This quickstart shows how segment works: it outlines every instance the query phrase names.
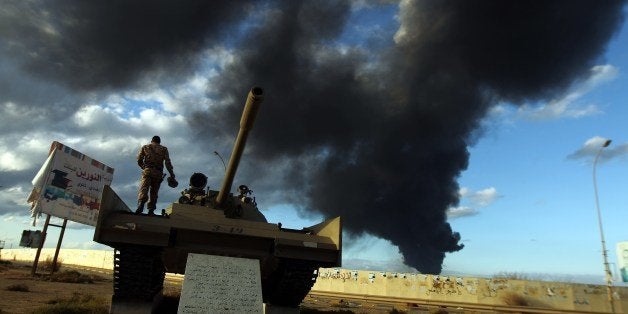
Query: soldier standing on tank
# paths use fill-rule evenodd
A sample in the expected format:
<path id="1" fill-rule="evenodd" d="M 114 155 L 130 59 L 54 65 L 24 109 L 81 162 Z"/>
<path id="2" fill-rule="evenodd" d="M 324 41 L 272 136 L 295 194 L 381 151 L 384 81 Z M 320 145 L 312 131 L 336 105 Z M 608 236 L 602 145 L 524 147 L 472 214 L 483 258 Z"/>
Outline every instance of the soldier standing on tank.
<path id="1" fill-rule="evenodd" d="M 149 144 L 142 146 L 138 154 L 137 159 L 138 164 L 142 171 L 138 196 L 138 206 L 135 214 L 141 214 L 148 199 L 147 209 L 149 215 L 153 215 L 156 208 L 156 203 L 161 182 L 165 176 L 163 173 L 164 162 L 166 168 L 170 175 L 169 181 L 175 181 L 175 176 L 169 155 L 168 150 L 165 146 L 160 145 L 160 136 L 154 136 Z"/>

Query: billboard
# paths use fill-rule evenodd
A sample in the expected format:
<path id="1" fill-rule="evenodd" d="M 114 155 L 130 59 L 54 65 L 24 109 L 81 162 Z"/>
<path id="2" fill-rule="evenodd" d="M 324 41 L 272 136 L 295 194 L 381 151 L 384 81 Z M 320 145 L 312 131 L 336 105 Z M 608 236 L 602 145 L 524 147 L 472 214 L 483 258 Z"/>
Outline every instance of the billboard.
<path id="1" fill-rule="evenodd" d="M 40 246 L 43 239 L 42 232 L 38 230 L 36 231 L 27 230 L 23 230 L 19 245 L 22 247 L 34 248 L 38 248 Z"/>
<path id="2" fill-rule="evenodd" d="M 617 251 L 618 265 L 622 279 L 623 282 L 628 282 L 628 241 L 626 242 L 621 242 L 617 244 Z"/>
<path id="3" fill-rule="evenodd" d="M 56 217 L 63 218 L 80 223 L 95 226 L 100 206 L 100 198 L 103 186 L 112 183 L 114 169 L 61 143 L 56 141 L 52 143 L 48 158 L 35 177 L 32 182 L 34 187 L 28 200 L 32 205 L 31 210 L 34 218 L 42 212 Z"/>

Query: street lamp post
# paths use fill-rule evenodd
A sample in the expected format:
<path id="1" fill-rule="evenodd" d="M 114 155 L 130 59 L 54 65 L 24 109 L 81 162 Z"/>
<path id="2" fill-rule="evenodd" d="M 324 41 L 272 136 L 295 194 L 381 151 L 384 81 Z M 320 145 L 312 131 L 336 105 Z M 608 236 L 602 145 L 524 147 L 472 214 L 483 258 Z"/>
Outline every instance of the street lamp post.
<path id="1" fill-rule="evenodd" d="M 610 270 L 604 235 L 603 230 L 601 213 L 600 209 L 596 176 L 596 166 L 600 155 L 603 149 L 609 146 L 612 140 L 608 139 L 603 144 L 599 149 L 594 160 L 593 167 L 593 182 L 594 186 L 595 198 L 598 220 L 598 224 L 600 233 L 603 259 L 605 272 L 606 276 L 607 290 L 608 300 L 610 304 L 612 313 L 615 313 L 614 305 L 613 301 L 612 280 L 612 274 Z"/>

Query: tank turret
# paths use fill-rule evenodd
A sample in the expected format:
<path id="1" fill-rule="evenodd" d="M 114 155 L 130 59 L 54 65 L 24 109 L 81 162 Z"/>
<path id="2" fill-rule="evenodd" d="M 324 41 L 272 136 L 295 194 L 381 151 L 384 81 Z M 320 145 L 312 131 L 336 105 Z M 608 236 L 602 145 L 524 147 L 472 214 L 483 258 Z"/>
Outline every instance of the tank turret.
<path id="1" fill-rule="evenodd" d="M 261 103 L 263 100 L 263 89 L 258 87 L 253 87 L 249 92 L 246 100 L 242 116 L 240 120 L 240 127 L 233 148 L 220 190 L 217 191 L 208 189 L 204 191 L 207 184 L 207 176 L 201 173 L 194 173 L 190 179 L 190 187 L 182 191 L 182 195 L 179 200 L 179 204 L 185 204 L 205 206 L 217 210 L 222 210 L 227 218 L 238 218 L 255 221 L 266 222 L 266 220 L 262 213 L 258 210 L 255 198 L 251 197 L 252 191 L 245 185 L 240 185 L 238 189 L 239 195 L 233 197 L 231 190 L 238 166 L 244 150 L 249 133 L 252 128 Z M 168 215 L 171 210 L 167 210 Z"/>

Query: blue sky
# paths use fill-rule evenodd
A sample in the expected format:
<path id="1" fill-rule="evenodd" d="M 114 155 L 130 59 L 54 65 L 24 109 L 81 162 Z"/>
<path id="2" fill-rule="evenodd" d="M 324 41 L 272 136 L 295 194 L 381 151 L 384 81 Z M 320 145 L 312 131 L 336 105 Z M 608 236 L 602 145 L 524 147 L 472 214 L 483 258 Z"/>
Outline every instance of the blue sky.
<path id="1" fill-rule="evenodd" d="M 616 69 L 617 74 L 591 88 L 576 85 L 572 90 L 583 89 L 587 92 L 568 104 L 568 108 L 582 108 L 593 106 L 597 111 L 574 118 L 564 113 L 531 119 L 517 109 L 506 106 L 505 112 L 487 118 L 485 134 L 471 150 L 470 166 L 460 179 L 461 186 L 477 191 L 493 187 L 498 195 L 490 205 L 478 209 L 477 215 L 452 219 L 452 226 L 463 234 L 464 250 L 447 256 L 445 262 L 446 268 L 485 272 L 508 271 L 577 274 L 603 274 L 600 239 L 595 206 L 592 173 L 593 153 L 578 159 L 569 158 L 591 138 L 600 137 L 612 139 L 612 143 L 602 154 L 597 167 L 597 180 L 605 234 L 611 263 L 616 263 L 615 244 L 628 239 L 626 229 L 628 196 L 625 192 L 628 186 L 626 118 L 628 114 L 626 85 L 628 87 L 628 29 L 625 25 L 613 40 L 600 64 L 611 66 Z M 615 152 L 615 157 L 606 158 L 608 152 Z"/>
<path id="2" fill-rule="evenodd" d="M 628 27 L 624 24 L 592 69 L 589 78 L 574 83 L 567 92 L 550 100 L 518 107 L 506 103 L 496 104 L 485 119 L 473 145 L 469 147 L 469 167 L 459 178 L 461 203 L 449 211 L 449 221 L 454 231 L 460 232 L 465 248 L 457 252 L 446 254 L 443 271 L 472 275 L 491 275 L 501 272 L 545 274 L 556 278 L 585 275 L 604 278 L 592 178 L 592 160 L 603 138 L 613 139 L 612 145 L 604 150 L 597 169 L 598 188 L 609 257 L 613 270 L 616 262 L 615 244 L 628 240 L 626 205 L 628 201 L 628 135 L 625 121 L 628 116 Z M 169 86 L 147 81 L 139 87 L 107 93 L 105 97 L 81 98 L 80 108 L 63 124 L 15 134 L 3 133 L 0 143 L 0 170 L 5 178 L 21 178 L 20 185 L 7 179 L 0 181 L 0 201 L 11 208 L 0 211 L 0 239 L 15 248 L 22 230 L 31 229 L 26 200 L 30 188 L 26 183 L 33 177 L 44 160 L 50 143 L 55 139 L 116 168 L 113 187 L 130 204 L 134 203 L 138 172 L 133 159 L 140 145 L 148 141 L 145 132 L 165 134 L 180 180 L 199 168 L 221 169 L 222 165 L 212 153 L 185 143 L 194 133 L 186 125 L 184 117 L 196 109 L 221 105 L 211 97 L 211 81 L 235 58 L 233 50 L 240 37 L 236 36 L 221 45 L 204 50 L 201 65 L 183 80 Z M 383 7 L 365 7 L 355 10 L 348 20 L 348 26 L 337 40 L 338 46 L 362 45 L 376 50 L 392 43 L 399 24 L 396 14 L 397 4 Z M 346 243 L 343 255 L 345 267 L 405 271 L 413 271 L 404 265 L 397 248 L 388 241 L 367 235 Z M 282 222 L 285 227 L 300 228 L 320 222 L 322 216 L 305 212 L 291 204 L 275 202 L 266 207 L 262 195 L 256 195 L 269 222 Z M 62 245 L 66 248 L 104 248 L 91 241 L 93 229 L 72 223 Z M 3 124 L 21 120 L 23 126 L 38 121 L 30 111 L 10 102 L 2 102 Z M 178 196 L 178 191 L 162 188 L 159 206 L 164 207 Z M 46 247 L 54 247 L 58 233 L 57 228 L 50 228 Z M 228 154 L 231 139 L 215 144 L 218 151 Z M 210 186 L 217 187 L 221 175 L 210 175 Z M 58 87 L 54 84 L 41 89 L 54 94 Z M 252 26 L 244 23 L 241 32 Z M 37 83 L 26 77 L 29 86 Z M 360 23 L 365 20 L 374 21 L 367 25 Z"/>

